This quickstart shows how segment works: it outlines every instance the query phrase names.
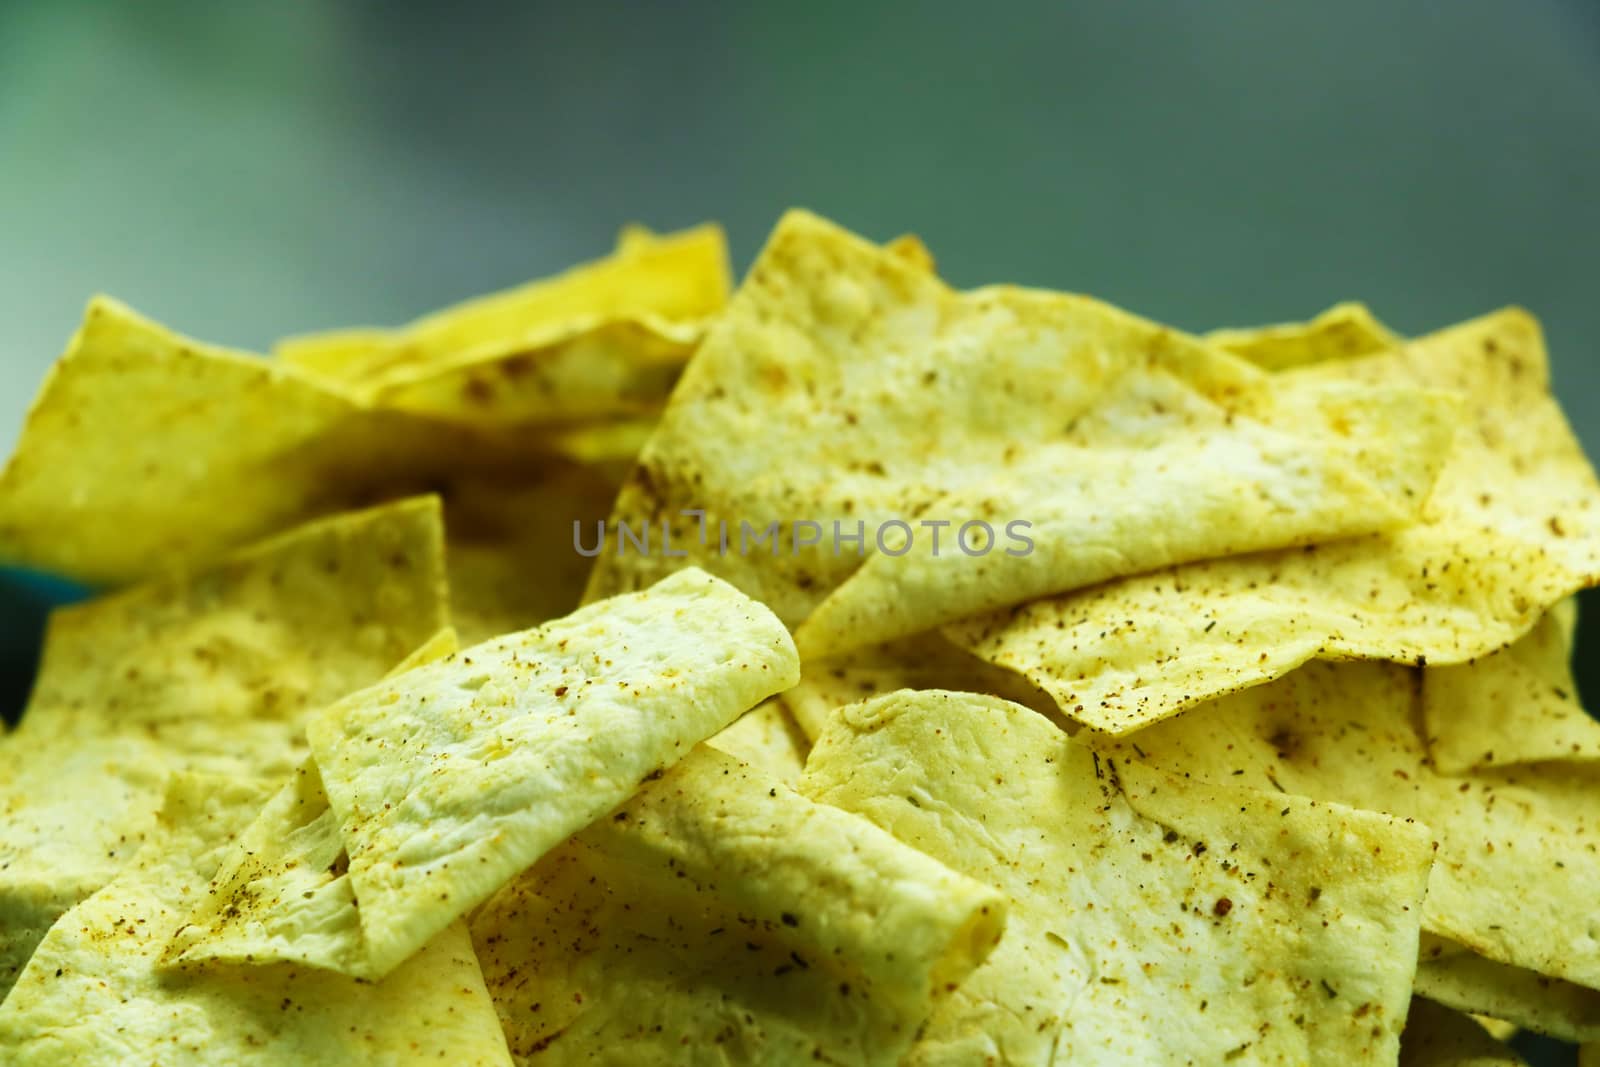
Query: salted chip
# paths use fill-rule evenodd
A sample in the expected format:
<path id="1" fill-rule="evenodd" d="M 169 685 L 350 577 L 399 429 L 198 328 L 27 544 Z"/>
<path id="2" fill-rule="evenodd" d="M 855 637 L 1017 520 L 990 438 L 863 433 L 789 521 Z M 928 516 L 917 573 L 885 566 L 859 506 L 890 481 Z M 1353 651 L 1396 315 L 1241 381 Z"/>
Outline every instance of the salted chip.
<path id="1" fill-rule="evenodd" d="M 781 699 L 775 696 L 752 709 L 706 741 L 708 746 L 735 757 L 765 775 L 791 785 L 799 779 L 811 743 Z"/>
<path id="2" fill-rule="evenodd" d="M 1031 708 L 1065 727 L 1073 724 L 1061 716 L 1050 696 L 1016 673 L 988 664 L 948 641 L 936 631 L 929 632 L 833 657 L 804 661 L 800 683 L 777 698 L 786 705 L 807 738 L 819 737 L 834 709 L 902 689 L 937 689 L 990 694 Z"/>
<path id="3" fill-rule="evenodd" d="M 859 818 L 812 801 L 723 754 L 701 747 L 607 818 L 601 819 L 500 891 L 473 917 L 474 940 L 514 1055 L 523 1063 L 710 1064 L 897 1064 L 934 1005 L 988 955 L 1003 930 L 1005 909 L 1001 893 L 946 868 Z"/>
<path id="4" fill-rule="evenodd" d="M 1417 997 L 1412 1002 L 1401 1041 L 1399 1060 L 1400 1067 L 1517 1067 L 1526 1063 L 1521 1057 L 1490 1034 L 1473 1017 Z"/>
<path id="5" fill-rule="evenodd" d="M 235 555 L 209 571 L 176 573 L 132 590 L 57 610 L 48 627 L 38 680 L 20 728 L 0 751 L 0 997 L 60 913 L 105 884 L 138 848 L 152 825 L 169 769 L 247 776 L 285 774 L 304 754 L 303 724 L 306 713 L 376 680 L 447 620 L 438 501 L 426 497 L 313 523 Z"/>
<path id="6" fill-rule="evenodd" d="M 705 320 L 722 309 L 730 284 L 725 240 L 720 227 L 708 225 L 661 237 L 639 230 L 626 231 L 614 256 L 577 267 L 561 275 L 444 309 L 395 331 L 348 330 L 288 339 L 277 346 L 278 359 L 347 386 L 355 395 L 375 405 L 455 420 L 513 423 L 595 417 L 659 408 L 702 334 Z"/>
<path id="7" fill-rule="evenodd" d="M 1423 934 L 1414 992 L 1435 1002 L 1462 1011 L 1486 1014 L 1514 1028 L 1522 1027 L 1569 1042 L 1600 1040 L 1600 991 L 1485 958 L 1459 944 L 1434 935 Z"/>
<path id="8" fill-rule="evenodd" d="M 177 774 L 168 788 L 159 826 L 125 872 L 76 907 L 51 929 L 0 1012 L 0 1056 L 9 1064 L 124 1064 L 137 1061 L 175 1065 L 379 1062 L 440 1062 L 502 1066 L 511 1062 L 465 928 L 459 923 L 450 926 L 387 979 L 374 983 L 292 966 L 204 967 L 180 974 L 160 973 L 155 966 L 167 935 L 203 888 L 235 831 L 250 818 L 271 786 L 257 780 Z"/>
<path id="9" fill-rule="evenodd" d="M 788 624 L 806 623 L 796 637 L 809 658 L 909 635 L 974 612 L 1179 559 L 1309 541 L 1398 525 L 1413 517 L 1450 440 L 1453 406 L 1439 396 L 1413 388 L 1277 385 L 1274 377 L 1196 340 L 1087 298 L 1001 287 L 956 294 L 931 273 L 921 256 L 874 246 L 810 214 L 789 212 L 692 361 L 612 511 L 618 545 L 595 561 L 590 598 L 644 586 L 683 565 L 703 566 L 768 604 Z M 619 544 L 622 526 L 653 531 L 658 549 L 629 553 Z"/>
<path id="10" fill-rule="evenodd" d="M 1413 819 L 1430 827 L 1439 845 L 1424 912 L 1424 929 L 1495 961 L 1589 987 L 1600 988 L 1600 927 L 1585 921 L 1593 886 L 1600 883 L 1600 854 L 1595 847 L 1600 817 L 1600 780 L 1592 764 L 1546 764 L 1444 775 L 1434 767 L 1415 723 L 1419 680 L 1416 670 L 1377 662 L 1312 663 L 1272 683 L 1239 692 L 1117 740 L 1084 733 L 1107 756 L 1138 755 L 1152 763 L 1199 778 L 1353 804 Z M 1532 1028 L 1539 1020 L 1508 1014 L 1503 1016 Z"/>
<path id="11" fill-rule="evenodd" d="M 537 629 L 497 639 L 352 695 L 309 722 L 308 739 L 344 840 L 367 956 L 351 973 L 379 977 L 548 851 L 761 700 L 795 683 L 799 666 L 789 634 L 767 609 L 702 571 L 690 569 L 647 591 L 596 604 Z"/>
<path id="12" fill-rule="evenodd" d="M 1101 731 L 1126 733 L 1214 697 L 1271 680 L 1312 658 L 1372 658 L 1437 666 L 1459 664 L 1494 651 L 1523 636 L 1552 605 L 1600 579 L 1600 484 L 1550 393 L 1539 326 L 1524 311 L 1507 310 L 1433 334 L 1390 354 L 1321 364 L 1277 377 L 1430 383 L 1466 395 L 1472 414 L 1429 501 L 1430 520 L 1384 535 L 1191 564 L 969 620 L 945 631 L 954 641 L 990 662 L 1024 674 L 1052 695 L 1066 713 Z"/>
<path id="13" fill-rule="evenodd" d="M 1380 322 L 1363 303 L 1346 302 L 1332 306 L 1307 323 L 1288 323 L 1256 328 L 1216 330 L 1203 336 L 1206 342 L 1239 356 L 1269 371 L 1285 370 L 1331 360 L 1348 359 L 1393 349 L 1403 344 L 1403 340 Z"/>
<path id="14" fill-rule="evenodd" d="M 1137 762 L 1098 756 L 1028 709 L 981 695 L 906 691 L 845 708 L 833 717 L 809 757 L 801 792 L 859 814 L 953 868 L 1004 890 L 1011 904 L 1005 935 L 989 960 L 934 1010 L 906 1061 L 911 1064 L 1010 1062 L 1128 1063 L 1245 1061 L 1342 1064 L 1393 1059 L 1407 1008 L 1431 849 L 1425 829 L 1374 813 L 1170 776 Z"/>
<path id="15" fill-rule="evenodd" d="M 1570 663 L 1572 630 L 1575 618 L 1574 600 L 1567 599 L 1545 614 L 1530 632 L 1506 648 L 1460 666 L 1430 668 L 1423 673 L 1422 713 L 1431 753 L 1437 768 L 1443 773 L 1459 773 L 1476 768 L 1553 760 L 1600 760 L 1600 723 L 1590 716 L 1579 701 Z"/>

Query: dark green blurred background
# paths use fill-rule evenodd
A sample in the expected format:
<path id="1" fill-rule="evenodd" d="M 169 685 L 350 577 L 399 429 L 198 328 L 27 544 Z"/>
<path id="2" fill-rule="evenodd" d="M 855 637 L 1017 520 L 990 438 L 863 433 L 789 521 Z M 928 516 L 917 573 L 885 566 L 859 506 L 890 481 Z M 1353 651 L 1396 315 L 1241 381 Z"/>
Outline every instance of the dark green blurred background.
<path id="1" fill-rule="evenodd" d="M 260 349 L 283 333 L 355 323 L 388 323 L 603 252 L 625 220 L 669 228 L 708 218 L 725 222 L 742 269 L 783 207 L 804 204 L 877 238 L 917 231 L 957 285 L 1010 281 L 1087 291 L 1187 329 L 1304 317 L 1339 299 L 1362 298 L 1401 331 L 1419 332 L 1514 301 L 1544 318 L 1559 392 L 1590 452 L 1600 449 L 1600 262 L 1600 3 L 1590 0 L 1418 3 L 975 3 L 750 5 L 697 3 L 579 4 L 11 4 L 0 0 L 0 436 L 8 445 L 41 375 L 67 339 L 88 294 L 104 290 L 201 339 Z M 24 696 L 40 612 L 61 590 L 0 578 L 8 705 Z"/>

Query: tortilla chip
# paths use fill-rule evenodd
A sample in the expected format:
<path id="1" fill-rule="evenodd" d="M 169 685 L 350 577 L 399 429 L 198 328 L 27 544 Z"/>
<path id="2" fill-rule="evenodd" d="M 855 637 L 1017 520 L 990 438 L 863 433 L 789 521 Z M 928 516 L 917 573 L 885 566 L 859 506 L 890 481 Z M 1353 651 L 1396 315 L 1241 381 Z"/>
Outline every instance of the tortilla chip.
<path id="1" fill-rule="evenodd" d="M 517 873 L 749 708 L 797 680 L 798 664 L 789 635 L 771 613 L 716 578 L 692 569 L 646 592 L 599 603 L 546 626 L 481 645 L 346 698 L 308 724 L 308 737 L 346 847 L 367 955 L 350 973 L 380 977 Z"/>
<path id="2" fill-rule="evenodd" d="M 834 709 L 902 689 L 937 689 L 989 694 L 1036 710 L 1064 727 L 1072 724 L 1060 715 L 1052 698 L 1019 675 L 987 663 L 957 647 L 934 630 L 911 637 L 838 656 L 803 662 L 801 682 L 780 696 L 807 738 L 819 737 Z"/>
<path id="3" fill-rule="evenodd" d="M 1592 764 L 1548 764 L 1446 775 L 1434 769 L 1417 726 L 1419 672 L 1388 663 L 1312 663 L 1274 682 L 1237 693 L 1118 740 L 1082 733 L 1106 755 L 1137 755 L 1157 765 L 1205 779 L 1359 805 L 1426 823 L 1440 842 L 1423 916 L 1424 928 L 1493 960 L 1593 988 L 1600 986 L 1600 931 L 1582 921 L 1593 885 L 1600 884 L 1600 854 L 1594 846 L 1600 802 L 1600 780 Z"/>
<path id="4" fill-rule="evenodd" d="M 1400 1067 L 1517 1067 L 1526 1063 L 1520 1056 L 1492 1036 L 1470 1016 L 1419 998 L 1413 1000 L 1402 1036 L 1399 1061 Z"/>
<path id="5" fill-rule="evenodd" d="M 0 477 L 0 558 L 94 583 L 127 581 L 178 561 L 208 556 L 304 518 L 313 477 L 304 448 L 350 415 L 350 402 L 288 371 L 255 358 L 183 338 L 102 296 L 91 301 L 80 329 L 48 377 L 28 415 L 20 442 Z"/>
<path id="6" fill-rule="evenodd" d="M 1003 930 L 1004 904 L 1000 893 L 945 868 L 863 820 L 805 799 L 754 769 L 702 746 L 609 817 L 599 820 L 498 893 L 473 919 L 474 939 L 514 1054 L 523 1062 L 708 1063 L 898 1063 L 934 1002 L 986 957 Z"/>
<path id="7" fill-rule="evenodd" d="M 1528 634 L 1506 648 L 1463 665 L 1428 669 L 1423 675 L 1422 710 L 1430 751 L 1438 770 L 1449 775 L 1483 767 L 1556 760 L 1600 760 L 1600 725 L 1581 705 L 1569 662 L 1574 604 L 1570 598 L 1546 613 Z"/>
<path id="8" fill-rule="evenodd" d="M 1006 932 L 991 958 L 934 1011 L 906 1063 L 1052 1062 L 1103 1063 L 1252 1061 L 1343 1064 L 1394 1057 L 1408 1002 L 1431 849 L 1424 829 L 1373 813 L 1172 777 L 1133 761 L 1102 759 L 1029 710 L 981 695 L 906 691 L 845 708 L 832 718 L 808 760 L 801 790 L 815 799 L 859 813 L 952 868 L 999 887 L 1012 899 Z"/>
<path id="9" fill-rule="evenodd" d="M 810 745 L 809 740 L 778 697 L 772 697 L 760 704 L 708 739 L 707 745 L 737 758 L 761 773 L 788 784 L 798 782 Z"/>
<path id="10" fill-rule="evenodd" d="M 1415 993 L 1456 1010 L 1483 1013 L 1508 1022 L 1512 1029 L 1522 1028 L 1567 1041 L 1600 1040 L 1600 991 L 1487 959 L 1448 939 L 1425 934 L 1422 939 Z"/>
<path id="11" fill-rule="evenodd" d="M 1126 733 L 1214 697 L 1276 678 L 1311 658 L 1374 658 L 1439 666 L 1463 663 L 1509 644 L 1531 628 L 1546 608 L 1600 579 L 1600 485 L 1548 390 L 1543 344 L 1536 323 L 1522 311 L 1508 310 L 1424 338 L 1396 353 L 1319 365 L 1283 377 L 1321 376 L 1355 380 L 1413 381 L 1458 389 L 1470 399 L 1473 413 L 1429 502 L 1430 521 L 1380 536 L 1192 564 L 974 619 L 947 629 L 950 638 L 989 662 L 1021 672 L 1054 696 L 1066 713 L 1101 731 Z"/>
<path id="12" fill-rule="evenodd" d="M 248 776 L 285 774 L 304 754 L 303 723 L 307 713 L 373 681 L 447 621 L 438 501 L 428 497 L 313 523 L 238 554 L 208 572 L 178 572 L 142 587 L 56 611 L 47 633 L 40 673 L 22 725 L 0 753 L 0 995 L 4 994 L 56 916 L 106 883 L 137 849 L 153 823 L 166 774 L 173 769 Z"/>
<path id="13" fill-rule="evenodd" d="M 1350 359 L 1399 347 L 1404 341 L 1380 322 L 1365 305 L 1358 302 L 1347 302 L 1332 306 L 1307 323 L 1290 323 L 1256 328 L 1216 330 L 1203 336 L 1206 342 L 1243 358 L 1269 371 L 1286 370 L 1332 360 Z"/>
<path id="14" fill-rule="evenodd" d="M 660 407 L 702 333 L 704 320 L 722 309 L 730 286 L 725 240 L 719 227 L 708 225 L 659 238 L 641 230 L 626 231 L 614 256 L 572 269 L 561 275 L 444 309 L 396 331 L 346 331 L 288 339 L 276 348 L 280 359 L 341 383 L 366 402 L 452 420 L 509 423 L 611 415 Z"/>
<path id="15" fill-rule="evenodd" d="M 1277 386 L 1272 377 L 1199 341 L 1086 298 L 1000 287 L 959 294 L 948 289 L 916 256 L 877 247 L 805 212 L 789 212 L 693 360 L 616 504 L 613 527 L 670 529 L 669 541 L 687 554 L 607 552 L 597 560 L 589 598 L 640 587 L 690 563 L 724 576 L 793 625 L 808 659 L 907 635 L 974 612 L 1176 561 L 1390 528 L 1413 518 L 1450 441 L 1453 406 L 1415 389 Z M 859 520 L 866 532 L 861 551 L 795 547 L 797 522 L 850 535 Z M 955 544 L 961 523 L 1035 523 L 1032 552 L 998 528 L 988 540 L 974 527 L 963 551 Z M 739 542 L 746 524 L 755 535 L 776 527 L 773 550 L 721 549 L 723 527 Z M 905 555 L 878 535 L 897 519 L 920 541 Z M 914 534 L 909 522 L 952 522 L 935 559 L 929 530 Z M 1158 523 L 1166 536 L 1128 538 Z"/>
<path id="16" fill-rule="evenodd" d="M 375 984 L 281 965 L 261 967 L 211 967 L 180 974 L 159 974 L 155 966 L 165 938 L 209 877 L 233 833 L 256 809 L 269 786 L 247 779 L 178 775 L 168 789 L 159 829 L 122 874 L 68 913 L 47 935 L 0 1013 L 0 1047 L 8 1064 L 250 1064 L 443 1061 L 466 1064 L 511 1063 L 463 924 L 452 926 L 383 982 Z"/>

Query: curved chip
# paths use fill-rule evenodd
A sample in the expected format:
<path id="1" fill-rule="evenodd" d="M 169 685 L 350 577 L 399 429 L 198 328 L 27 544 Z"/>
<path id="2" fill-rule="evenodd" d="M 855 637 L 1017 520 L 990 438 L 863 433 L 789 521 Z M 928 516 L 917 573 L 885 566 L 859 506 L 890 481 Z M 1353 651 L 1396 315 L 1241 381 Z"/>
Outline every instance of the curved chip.
<path id="1" fill-rule="evenodd" d="M 1455 389 L 1468 397 L 1472 414 L 1428 503 L 1430 520 L 1389 534 L 1191 564 L 969 620 L 946 630 L 950 638 L 991 663 L 1021 672 L 1054 696 L 1065 712 L 1098 730 L 1123 734 L 1209 699 L 1270 680 L 1313 658 L 1373 658 L 1420 664 L 1457 664 L 1494 651 L 1522 636 L 1548 607 L 1600 579 L 1600 484 L 1550 393 L 1538 324 L 1523 311 L 1507 310 L 1423 338 L 1394 353 L 1321 364 L 1293 374 L 1323 380 L 1408 381 Z"/>
<path id="2" fill-rule="evenodd" d="M 1448 939 L 1424 934 L 1415 987 L 1417 994 L 1456 1010 L 1484 1014 L 1522 1028 L 1570 1042 L 1600 1040 L 1600 991 L 1488 959 Z"/>
<path id="3" fill-rule="evenodd" d="M 903 691 L 842 709 L 831 719 L 808 760 L 801 791 L 820 801 L 855 811 L 954 869 L 1002 888 L 1012 904 L 1005 934 L 992 957 L 935 1010 L 906 1061 L 911 1064 L 1279 1061 L 1336 1064 L 1394 1057 L 1409 996 L 1431 849 L 1424 829 L 1373 813 L 1169 776 L 1137 762 L 1099 757 L 1029 710 L 978 694 Z"/>
<path id="4" fill-rule="evenodd" d="M 345 844 L 367 955 L 353 973 L 382 976 L 456 918 L 465 914 L 509 879 L 749 708 L 798 679 L 798 662 L 788 632 L 766 609 L 704 572 L 690 569 L 646 591 L 596 604 L 539 628 L 479 645 L 348 697 L 309 723 L 307 734 Z"/>
<path id="5" fill-rule="evenodd" d="M 207 967 L 180 974 L 159 974 L 155 964 L 168 931 L 179 922 L 193 895 L 201 892 L 233 834 L 256 810 L 270 785 L 247 779 L 178 774 L 168 788 L 159 827 L 125 872 L 77 906 L 49 931 L 0 1012 L 0 1051 L 8 1064 L 122 1065 L 134 1061 L 178 1065 L 376 1062 L 433 1062 L 500 1067 L 511 1063 L 464 926 L 457 924 L 441 933 L 406 965 L 378 984 L 281 965 L 258 967 Z"/>
<path id="6" fill-rule="evenodd" d="M 307 713 L 377 679 L 447 621 L 438 500 L 426 497 L 309 524 L 197 573 L 180 572 L 120 594 L 61 609 L 52 617 L 36 687 L 20 728 L 0 752 L 0 996 L 56 917 L 109 880 L 138 847 L 152 824 L 166 774 L 173 769 L 251 776 L 286 773 L 304 754 L 303 723 Z"/>
<path id="7" fill-rule="evenodd" d="M 1117 740 L 1082 733 L 1107 755 L 1141 754 L 1153 764 L 1214 782 L 1226 782 L 1352 804 L 1415 819 L 1431 828 L 1440 846 L 1424 910 L 1424 928 L 1492 960 L 1593 988 L 1600 988 L 1600 928 L 1588 903 L 1594 885 L 1600 884 L 1600 780 L 1591 764 L 1548 764 L 1445 775 L 1433 767 L 1417 727 L 1418 671 L 1380 662 L 1312 663 L 1270 684 L 1244 690 Z"/>
<path id="8" fill-rule="evenodd" d="M 1180 560 L 1390 528 L 1413 518 L 1450 441 L 1453 405 L 1414 387 L 1289 385 L 1194 339 L 1085 297 L 1000 287 L 953 293 L 915 253 L 878 247 L 805 212 L 789 212 L 697 352 L 618 498 L 611 526 L 620 544 L 598 557 L 587 594 L 592 598 L 641 587 L 685 565 L 700 565 L 771 605 L 810 659 L 914 633 L 985 609 Z M 626 552 L 620 542 L 622 527 L 665 534 L 675 551 Z M 750 548 L 745 531 L 772 544 Z M 1378 423 L 1384 435 L 1355 432 Z"/>
<path id="9" fill-rule="evenodd" d="M 473 918 L 474 939 L 514 1054 L 524 1063 L 708 1064 L 763 1063 L 897 1064 L 932 1007 L 983 960 L 1000 936 L 1006 908 L 1001 893 L 947 869 L 859 818 L 807 800 L 763 774 L 703 747 L 499 892 Z"/>

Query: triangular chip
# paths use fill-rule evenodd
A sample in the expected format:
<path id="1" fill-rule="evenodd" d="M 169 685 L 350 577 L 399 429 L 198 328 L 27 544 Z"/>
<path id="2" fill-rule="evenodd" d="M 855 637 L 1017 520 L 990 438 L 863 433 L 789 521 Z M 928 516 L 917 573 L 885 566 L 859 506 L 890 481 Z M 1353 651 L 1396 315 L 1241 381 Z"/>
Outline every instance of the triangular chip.
<path id="1" fill-rule="evenodd" d="M 725 239 L 719 226 L 708 225 L 660 237 L 638 229 L 625 230 L 615 254 L 556 276 L 445 308 L 395 331 L 347 330 L 287 339 L 277 346 L 278 359 L 348 387 L 356 396 L 377 405 L 458 421 L 511 423 L 589 418 L 654 408 L 664 401 L 682 365 L 698 342 L 705 319 L 722 309 L 730 286 Z"/>
<path id="2" fill-rule="evenodd" d="M 1430 880 L 1423 927 L 1495 961 L 1600 989 L 1600 942 L 1582 923 L 1594 885 L 1600 884 L 1600 780 L 1591 764 L 1550 764 L 1445 775 L 1433 767 L 1417 725 L 1419 672 L 1387 663 L 1312 663 L 1268 685 L 1255 687 L 1197 708 L 1118 741 L 1086 734 L 1107 755 L 1136 756 L 1198 778 L 1275 790 L 1380 810 L 1428 824 L 1440 845 Z"/>
<path id="3" fill-rule="evenodd" d="M 303 723 L 306 713 L 376 680 L 447 620 L 438 501 L 426 497 L 314 523 L 237 554 L 209 571 L 175 574 L 120 594 L 61 609 L 51 621 L 36 687 L 22 725 L 0 752 L 0 996 L 56 916 L 104 884 L 138 847 L 153 820 L 169 768 L 251 776 L 285 774 L 304 754 Z"/>
<path id="4" fill-rule="evenodd" d="M 1549 606 L 1600 579 L 1600 484 L 1550 393 L 1538 324 L 1522 311 L 1507 310 L 1423 338 L 1395 353 L 1320 364 L 1286 376 L 1365 381 L 1408 381 L 1456 389 L 1470 398 L 1472 415 L 1429 502 L 1430 521 L 1380 536 L 1196 563 L 970 620 L 946 630 L 953 639 L 986 660 L 1023 673 L 1054 696 L 1066 713 L 1101 731 L 1126 733 L 1208 699 L 1278 677 L 1311 658 L 1374 658 L 1433 665 L 1457 664 L 1499 649 L 1527 632 Z"/>
<path id="5" fill-rule="evenodd" d="M 905 691 L 841 709 L 831 720 L 808 760 L 801 790 L 817 800 L 855 811 L 957 870 L 1001 888 L 1012 901 L 1006 932 L 991 958 L 933 1012 L 907 1064 L 1292 1062 L 1337 1065 L 1393 1058 L 1408 1003 L 1431 847 L 1424 829 L 1369 812 L 1169 776 L 1136 762 L 1099 757 L 1029 710 L 980 695 Z"/>
<path id="6" fill-rule="evenodd" d="M 397 1062 L 507 1065 L 511 1062 L 463 924 L 444 930 L 403 967 L 378 984 L 285 965 L 254 967 L 211 966 L 177 974 L 159 972 L 155 966 L 167 934 L 204 886 L 232 835 L 254 812 L 269 786 L 252 780 L 179 775 L 168 789 L 159 829 L 124 873 L 76 907 L 51 929 L 0 1012 L 0 1056 L 9 1064 L 121 1065 L 134 1062 L 170 1065 Z"/>
<path id="7" fill-rule="evenodd" d="M 1242 357 L 1267 370 L 1283 370 L 1333 360 L 1354 358 L 1398 347 L 1403 341 L 1374 317 L 1366 306 L 1358 302 L 1348 302 L 1333 306 L 1306 323 L 1291 323 L 1255 328 L 1217 330 L 1203 336 L 1206 342 Z"/>
<path id="8" fill-rule="evenodd" d="M 912 634 L 974 612 L 1181 560 L 1392 528 L 1413 519 L 1450 442 L 1454 405 L 1416 388 L 1289 385 L 1197 340 L 1083 297 L 999 287 L 956 294 L 914 258 L 880 248 L 804 212 L 790 212 L 691 363 L 612 512 L 615 546 L 597 559 L 589 597 L 637 588 L 691 562 L 726 577 L 801 629 L 796 638 L 809 658 Z M 628 552 L 623 527 L 654 532 L 655 550 Z"/>
<path id="9" fill-rule="evenodd" d="M 1419 998 L 1413 1000 L 1402 1036 L 1399 1061 L 1400 1067 L 1520 1067 L 1526 1062 L 1511 1049 L 1497 1040 L 1470 1016 Z"/>
<path id="10" fill-rule="evenodd" d="M 766 609 L 704 572 L 690 569 L 644 592 L 601 602 L 537 629 L 496 639 L 352 695 L 309 723 L 308 738 L 345 844 L 368 957 L 353 973 L 382 976 L 456 918 L 465 914 L 509 879 L 761 700 L 795 683 L 799 664 L 787 631 Z"/>
<path id="11" fill-rule="evenodd" d="M 474 939 L 514 1054 L 524 1063 L 615 1062 L 642 1065 L 697 1062 L 783 1064 L 897 1064 L 933 1005 L 983 960 L 1000 936 L 1005 911 L 1001 893 L 943 867 L 855 816 L 807 800 L 753 769 L 703 747 L 499 892 L 473 918 Z"/>

